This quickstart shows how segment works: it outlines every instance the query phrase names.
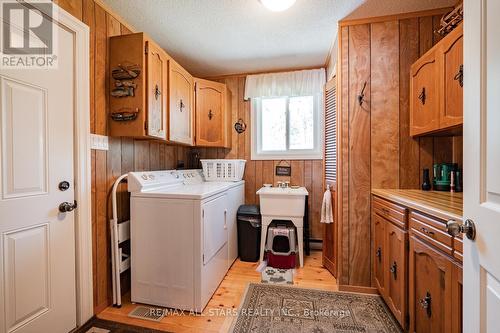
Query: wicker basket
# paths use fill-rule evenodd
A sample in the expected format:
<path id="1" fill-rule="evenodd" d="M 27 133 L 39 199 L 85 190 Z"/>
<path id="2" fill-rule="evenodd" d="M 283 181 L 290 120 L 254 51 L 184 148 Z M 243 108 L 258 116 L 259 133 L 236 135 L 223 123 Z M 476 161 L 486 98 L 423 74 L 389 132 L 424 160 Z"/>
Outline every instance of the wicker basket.
<path id="1" fill-rule="evenodd" d="M 244 171 L 246 160 L 232 159 L 203 159 L 201 160 L 204 176 L 206 181 L 239 181 L 243 179 Z"/>

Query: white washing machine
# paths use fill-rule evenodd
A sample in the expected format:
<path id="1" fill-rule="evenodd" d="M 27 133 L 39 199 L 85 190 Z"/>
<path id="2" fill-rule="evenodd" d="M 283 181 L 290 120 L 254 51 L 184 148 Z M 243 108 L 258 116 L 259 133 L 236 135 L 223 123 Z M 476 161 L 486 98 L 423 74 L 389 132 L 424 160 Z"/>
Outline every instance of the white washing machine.
<path id="1" fill-rule="evenodd" d="M 198 312 L 203 310 L 237 256 L 237 239 L 236 216 L 238 207 L 244 203 L 244 181 L 232 182 L 205 182 L 201 170 L 166 170 L 168 171 L 131 172 L 128 176 L 128 187 L 131 196 L 131 300 L 134 302 Z"/>

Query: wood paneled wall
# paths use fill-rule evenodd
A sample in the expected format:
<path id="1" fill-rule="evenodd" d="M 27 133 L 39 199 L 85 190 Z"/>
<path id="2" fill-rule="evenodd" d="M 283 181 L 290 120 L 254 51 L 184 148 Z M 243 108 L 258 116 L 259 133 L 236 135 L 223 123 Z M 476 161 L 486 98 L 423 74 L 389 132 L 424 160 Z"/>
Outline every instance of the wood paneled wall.
<path id="1" fill-rule="evenodd" d="M 411 64 L 441 39 L 433 32 L 442 14 L 427 12 L 421 16 L 399 18 L 394 16 L 385 20 L 376 19 L 371 23 L 366 21 L 361 24 L 341 24 L 339 32 L 339 59 L 337 71 L 339 82 L 339 167 L 338 190 L 339 238 L 339 284 L 367 287 L 371 287 L 371 225 L 370 221 L 371 197 L 370 192 L 372 188 L 420 188 L 422 168 L 432 169 L 432 163 L 455 162 L 462 164 L 462 140 L 460 136 L 411 138 L 409 134 L 409 84 Z M 357 99 L 366 83 L 362 105 Z"/>
<path id="2" fill-rule="evenodd" d="M 291 184 L 305 186 L 309 193 L 309 221 L 312 238 L 320 240 L 323 236 L 323 230 L 320 222 L 320 212 L 323 195 L 322 186 L 323 176 L 323 160 L 303 160 L 281 161 L 277 160 L 263 161 L 257 161 L 251 160 L 251 129 L 250 102 L 243 99 L 246 75 L 236 75 L 213 79 L 226 84 L 232 95 L 231 115 L 231 124 L 237 122 L 241 117 L 247 125 L 246 131 L 240 135 L 232 129 L 232 149 L 212 148 L 195 148 L 202 158 L 226 158 L 231 159 L 235 158 L 247 160 L 244 178 L 245 182 L 245 200 L 247 204 L 258 204 L 258 197 L 255 192 L 266 183 L 276 184 L 277 181 L 290 181 Z M 291 177 L 275 176 L 275 168 L 280 163 L 284 165 L 291 165 Z"/>
<path id="3" fill-rule="evenodd" d="M 112 186 L 117 177 L 130 171 L 172 169 L 177 166 L 178 161 L 188 162 L 189 148 L 178 146 L 168 145 L 159 141 L 109 137 L 109 151 L 92 150 L 91 154 L 92 176 L 92 224 L 93 246 L 94 302 L 94 310 L 97 314 L 109 305 L 112 297 L 111 288 L 111 264 L 108 221 L 111 217 L 111 201 L 110 194 Z M 131 33 L 126 23 L 120 21 L 97 2 L 93 0 L 56 0 L 60 6 L 85 23 L 90 27 L 90 122 L 91 132 L 97 134 L 108 135 L 108 89 L 109 85 L 108 74 L 108 38 L 112 36 Z M 129 197 L 126 189 L 126 185 L 122 185 L 119 190 L 118 201 L 119 216 L 120 220 L 129 219 Z"/>

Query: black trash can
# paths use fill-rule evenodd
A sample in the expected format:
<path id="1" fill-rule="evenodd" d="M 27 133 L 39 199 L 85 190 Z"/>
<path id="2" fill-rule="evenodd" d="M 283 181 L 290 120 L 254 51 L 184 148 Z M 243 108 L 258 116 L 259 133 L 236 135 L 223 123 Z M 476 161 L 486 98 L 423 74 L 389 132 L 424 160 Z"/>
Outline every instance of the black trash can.
<path id="1" fill-rule="evenodd" d="M 255 205 L 243 205 L 239 207 L 237 214 L 238 251 L 239 256 L 241 261 L 250 262 L 255 262 L 259 261 L 260 249 L 261 227 L 262 229 L 260 210 L 259 206 Z"/>

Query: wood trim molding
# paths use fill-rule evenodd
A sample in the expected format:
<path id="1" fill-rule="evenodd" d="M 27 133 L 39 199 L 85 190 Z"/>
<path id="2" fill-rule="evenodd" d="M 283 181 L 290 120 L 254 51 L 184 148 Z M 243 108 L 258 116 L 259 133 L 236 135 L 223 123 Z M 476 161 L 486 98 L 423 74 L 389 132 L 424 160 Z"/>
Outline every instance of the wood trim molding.
<path id="1" fill-rule="evenodd" d="M 373 287 L 354 286 L 348 285 L 339 285 L 339 291 L 347 292 L 362 293 L 368 294 L 379 295 L 377 288 Z"/>
<path id="2" fill-rule="evenodd" d="M 354 25 L 367 24 L 390 21 L 397 20 L 401 20 L 418 17 L 432 16 L 444 14 L 448 12 L 454 8 L 451 7 L 442 8 L 429 10 L 412 12 L 396 14 L 374 17 L 354 19 L 344 19 L 339 21 L 339 27 L 349 26 Z"/>
<path id="3" fill-rule="evenodd" d="M 89 320 L 94 314 L 93 303 L 92 247 L 91 206 L 91 167 L 90 144 L 90 80 L 89 76 L 90 72 L 89 46 L 90 42 L 90 30 L 88 26 L 54 3 L 58 15 L 57 19 L 58 23 L 73 32 L 75 37 L 75 82 L 74 93 L 75 97 L 74 140 L 75 158 L 74 162 L 75 190 L 75 198 L 78 203 L 78 208 L 75 212 L 76 270 L 76 323 L 79 327 Z M 52 13 L 45 12 L 49 17 Z"/>

